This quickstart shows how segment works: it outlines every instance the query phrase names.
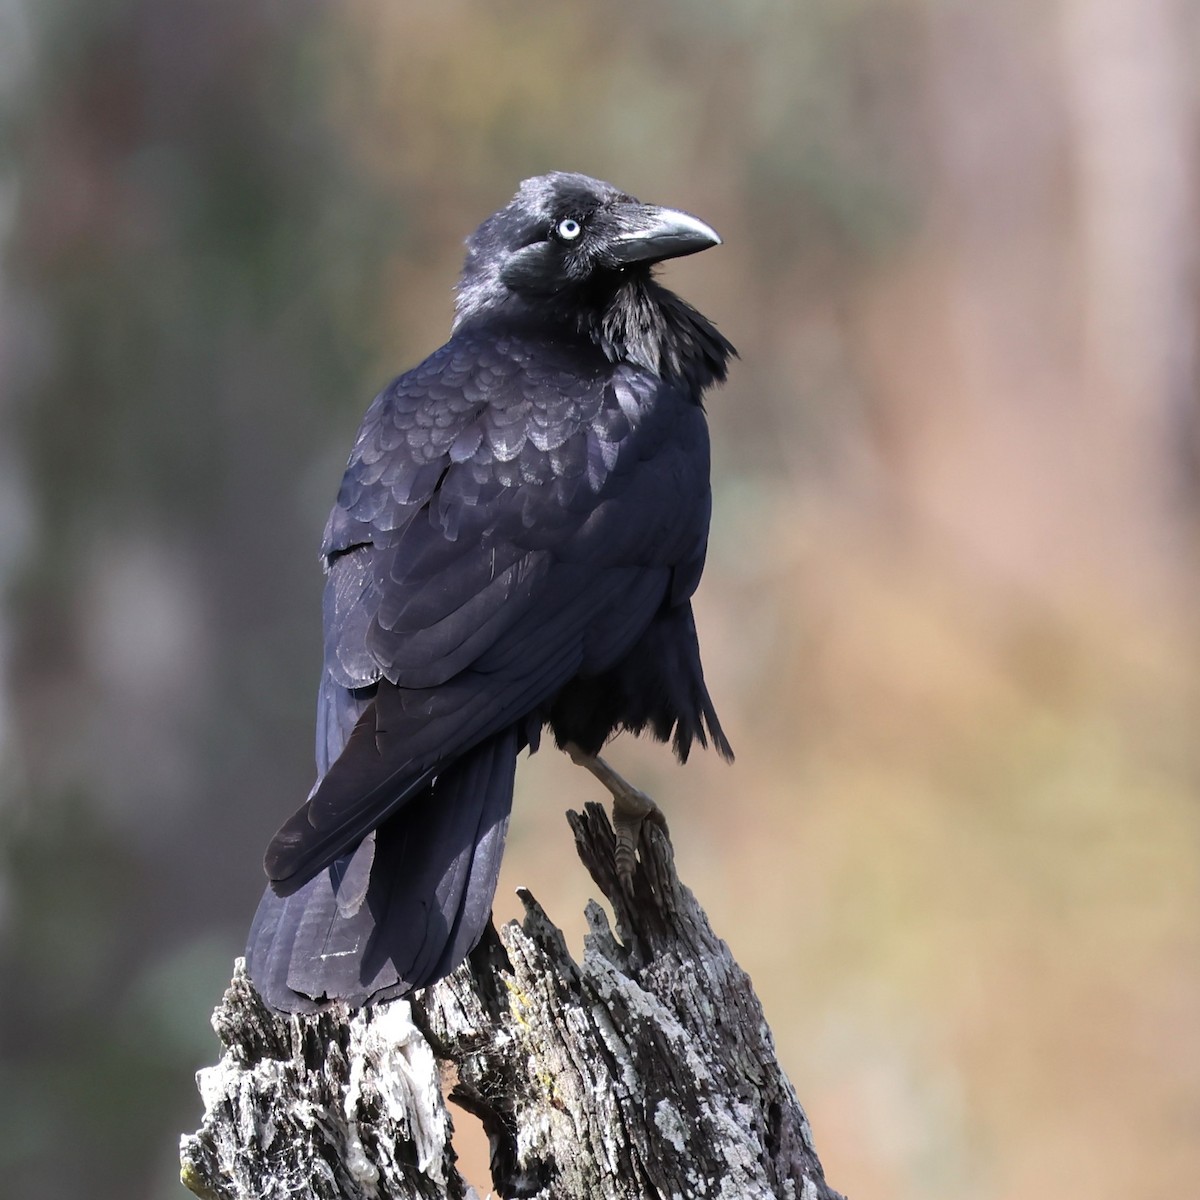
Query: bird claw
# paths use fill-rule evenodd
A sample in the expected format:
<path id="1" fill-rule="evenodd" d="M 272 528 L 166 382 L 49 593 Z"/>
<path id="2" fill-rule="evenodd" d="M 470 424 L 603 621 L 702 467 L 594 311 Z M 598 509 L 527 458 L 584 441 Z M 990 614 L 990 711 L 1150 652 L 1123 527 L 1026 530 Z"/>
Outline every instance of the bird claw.
<path id="1" fill-rule="evenodd" d="M 631 787 L 628 795 L 614 793 L 613 810 L 613 825 L 615 838 L 614 857 L 618 878 L 625 891 L 631 891 L 637 859 L 637 848 L 643 824 L 648 820 L 666 832 L 666 821 L 661 809 L 647 795 Z M 636 804 L 631 802 L 636 796 Z"/>
<path id="2" fill-rule="evenodd" d="M 609 791 L 613 798 L 614 860 L 619 881 L 626 891 L 630 891 L 637 862 L 637 848 L 643 822 L 650 820 L 665 832 L 667 828 L 666 819 L 658 805 L 647 795 L 630 784 L 600 757 L 588 754 L 572 742 L 563 747 L 575 763 L 588 769 Z"/>

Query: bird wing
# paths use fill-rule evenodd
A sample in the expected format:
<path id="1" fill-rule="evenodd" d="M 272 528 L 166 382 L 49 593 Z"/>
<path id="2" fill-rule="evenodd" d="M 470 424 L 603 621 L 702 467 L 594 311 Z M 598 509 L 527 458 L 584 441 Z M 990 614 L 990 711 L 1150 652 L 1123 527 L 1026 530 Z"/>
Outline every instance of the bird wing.
<path id="1" fill-rule="evenodd" d="M 534 712 L 574 676 L 602 673 L 628 651 L 664 603 L 682 603 L 694 590 L 706 543 L 709 503 L 707 430 L 699 405 L 646 370 L 610 364 L 594 351 L 580 369 L 579 347 L 464 332 L 391 386 L 372 404 L 358 436 L 327 531 L 326 674 L 321 708 L 337 710 L 323 732 L 328 769 L 304 807 L 280 830 L 266 858 L 272 880 L 302 882 L 367 833 L 464 751 Z M 354 694 L 385 680 L 368 704 Z"/>

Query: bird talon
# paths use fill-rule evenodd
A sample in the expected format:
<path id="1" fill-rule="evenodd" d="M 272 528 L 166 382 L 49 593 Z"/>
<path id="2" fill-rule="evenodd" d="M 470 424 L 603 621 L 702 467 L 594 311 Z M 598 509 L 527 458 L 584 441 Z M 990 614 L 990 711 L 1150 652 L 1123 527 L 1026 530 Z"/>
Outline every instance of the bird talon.
<path id="1" fill-rule="evenodd" d="M 614 812 L 614 860 L 618 878 L 623 888 L 627 891 L 631 890 L 637 863 L 637 842 L 640 831 L 641 819 L 631 822 L 620 819 Z"/>
<path id="2" fill-rule="evenodd" d="M 627 890 L 631 889 L 638 858 L 638 846 L 643 826 L 647 822 L 651 822 L 665 833 L 667 829 L 665 817 L 661 809 L 640 791 L 639 796 L 650 806 L 643 811 L 632 812 L 614 798 L 613 815 L 613 824 L 615 840 L 614 858 L 618 876 L 622 884 Z"/>
<path id="3" fill-rule="evenodd" d="M 572 741 L 562 747 L 575 763 L 588 769 L 611 793 L 613 800 L 614 859 L 618 876 L 624 888 L 630 889 L 637 862 L 637 848 L 643 822 L 650 820 L 666 833 L 667 827 L 665 816 L 653 799 L 630 784 L 604 760 L 597 756 L 588 754 Z"/>

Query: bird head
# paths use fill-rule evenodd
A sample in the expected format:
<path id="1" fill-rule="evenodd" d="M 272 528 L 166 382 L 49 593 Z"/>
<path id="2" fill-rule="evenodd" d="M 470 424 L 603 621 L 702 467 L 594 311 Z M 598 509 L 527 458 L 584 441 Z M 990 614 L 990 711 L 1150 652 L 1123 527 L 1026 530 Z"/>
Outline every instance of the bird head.
<path id="1" fill-rule="evenodd" d="M 573 321 L 602 320 L 606 308 L 629 281 L 648 281 L 651 265 L 666 259 L 695 253 L 722 243 L 710 225 L 683 211 L 642 203 L 607 183 L 580 174 L 557 172 L 525 180 L 510 203 L 483 223 L 468 240 L 468 254 L 458 286 L 456 327 L 479 316 L 531 314 L 541 319 L 569 316 Z"/>

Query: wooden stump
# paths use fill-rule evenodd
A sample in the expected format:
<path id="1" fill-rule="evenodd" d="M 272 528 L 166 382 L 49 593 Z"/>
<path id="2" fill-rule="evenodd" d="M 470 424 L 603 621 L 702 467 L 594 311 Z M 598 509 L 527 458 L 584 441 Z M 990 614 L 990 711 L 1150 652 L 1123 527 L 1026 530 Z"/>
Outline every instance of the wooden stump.
<path id="1" fill-rule="evenodd" d="M 282 1016 L 265 1009 L 240 965 L 213 1022 L 227 1052 L 219 1064 L 197 1075 L 206 1110 L 202 1129 L 181 1139 L 182 1181 L 198 1195 L 225 1200 L 445 1198 L 460 1200 L 474 1195 L 456 1169 L 440 1075 L 457 1073 L 449 1098 L 480 1118 L 490 1138 L 494 1186 L 499 1196 L 575 1200 L 714 1197 L 724 1200 L 841 1200 L 825 1183 L 806 1116 L 775 1058 L 774 1044 L 750 982 L 676 873 L 666 831 L 646 823 L 630 895 L 623 890 L 614 869 L 612 828 L 602 807 L 590 804 L 583 814 L 569 813 L 580 857 L 614 910 L 616 932 L 597 903 L 588 905 L 589 932 L 581 963 L 572 960 L 561 933 L 529 893 L 521 892 L 526 917 L 490 934 L 456 973 L 421 994 L 350 1014 L 336 1007 L 314 1017 Z"/>

